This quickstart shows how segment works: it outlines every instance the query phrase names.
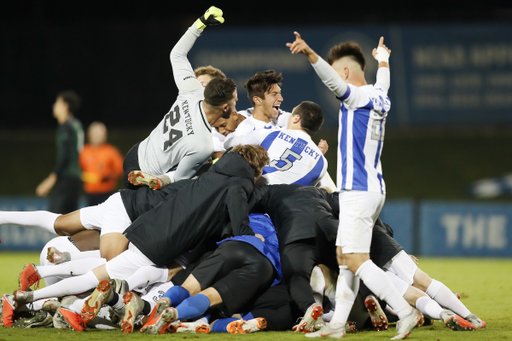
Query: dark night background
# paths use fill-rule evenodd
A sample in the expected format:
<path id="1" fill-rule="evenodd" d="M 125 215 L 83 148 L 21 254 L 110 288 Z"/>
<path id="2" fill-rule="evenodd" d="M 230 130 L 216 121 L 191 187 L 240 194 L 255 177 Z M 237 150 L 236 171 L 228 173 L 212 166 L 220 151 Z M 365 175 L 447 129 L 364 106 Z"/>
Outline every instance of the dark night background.
<path id="1" fill-rule="evenodd" d="M 512 20 L 512 6 L 509 2 L 487 1 L 478 3 L 441 1 L 352 1 L 276 2 L 208 1 L 57 1 L 33 0 L 4 3 L 0 12 L 0 129 L 51 128 L 57 126 L 50 109 L 58 90 L 74 89 L 82 96 L 83 105 L 78 115 L 85 127 L 94 120 L 102 120 L 110 127 L 153 126 L 170 107 L 177 93 L 169 66 L 168 53 L 187 27 L 212 4 L 224 9 L 225 27 L 288 27 L 292 30 L 296 25 L 327 26 L 338 22 L 370 25 L 386 23 L 443 23 L 506 22 Z"/>

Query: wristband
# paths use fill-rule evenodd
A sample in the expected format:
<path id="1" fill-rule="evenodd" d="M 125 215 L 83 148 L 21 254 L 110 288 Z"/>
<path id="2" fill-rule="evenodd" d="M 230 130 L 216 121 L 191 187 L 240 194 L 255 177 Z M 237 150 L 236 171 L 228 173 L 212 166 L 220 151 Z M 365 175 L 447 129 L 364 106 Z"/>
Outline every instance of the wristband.
<path id="1" fill-rule="evenodd" d="M 389 63 L 389 57 L 390 55 L 386 49 L 380 46 L 377 49 L 377 54 L 375 57 L 376 60 L 380 63 L 380 62 L 384 62 Z"/>

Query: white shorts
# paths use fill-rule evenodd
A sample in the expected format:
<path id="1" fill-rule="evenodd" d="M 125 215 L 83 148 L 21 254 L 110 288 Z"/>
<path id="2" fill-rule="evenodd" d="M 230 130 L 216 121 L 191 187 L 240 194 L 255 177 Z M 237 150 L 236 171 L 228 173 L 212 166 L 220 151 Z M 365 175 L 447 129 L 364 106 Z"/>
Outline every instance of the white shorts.
<path id="1" fill-rule="evenodd" d="M 342 191 L 339 195 L 340 212 L 339 215 L 339 225 L 336 242 L 336 246 L 341 246 L 343 253 L 369 253 L 372 235 L 372 230 L 376 220 L 380 213 L 385 201 L 385 195 L 380 193 L 360 191 Z"/>
<path id="2" fill-rule="evenodd" d="M 108 274 L 111 279 L 126 279 L 134 273 L 140 268 L 147 266 L 157 266 L 143 254 L 140 251 L 137 247 L 131 243 L 128 245 L 128 249 L 106 263 L 106 270 Z"/>
<path id="3" fill-rule="evenodd" d="M 385 270 L 388 272 L 394 273 L 395 275 L 408 284 L 412 286 L 414 279 L 414 275 L 418 267 L 408 254 L 403 250 L 402 250 L 394 257 L 389 265 Z"/>
<path id="4" fill-rule="evenodd" d="M 404 296 L 407 290 L 410 286 L 410 284 L 409 284 L 390 271 L 385 271 L 386 274 L 393 284 L 402 297 Z"/>
<path id="5" fill-rule="evenodd" d="M 92 229 L 94 225 L 101 230 L 101 236 L 110 233 L 123 233 L 127 227 L 132 223 L 127 213 L 120 194 L 119 191 L 109 197 L 106 201 L 98 205 L 87 207 L 80 210 L 80 218 L 83 226 L 87 229 Z"/>

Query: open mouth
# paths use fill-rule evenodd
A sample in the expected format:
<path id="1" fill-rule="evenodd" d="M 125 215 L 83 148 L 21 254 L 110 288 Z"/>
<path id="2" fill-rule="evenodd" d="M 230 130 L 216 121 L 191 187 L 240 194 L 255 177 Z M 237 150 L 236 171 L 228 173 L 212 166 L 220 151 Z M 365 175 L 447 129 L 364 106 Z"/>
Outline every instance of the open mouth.
<path id="1" fill-rule="evenodd" d="M 280 111 L 280 106 L 278 105 L 274 105 L 276 106 L 273 106 L 274 117 L 277 117 L 279 115 Z"/>

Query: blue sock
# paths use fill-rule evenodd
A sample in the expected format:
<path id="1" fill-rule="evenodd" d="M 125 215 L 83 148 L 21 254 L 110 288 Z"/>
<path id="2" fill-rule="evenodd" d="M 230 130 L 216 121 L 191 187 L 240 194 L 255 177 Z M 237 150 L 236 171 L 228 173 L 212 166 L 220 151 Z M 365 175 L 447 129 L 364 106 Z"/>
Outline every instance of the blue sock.
<path id="1" fill-rule="evenodd" d="M 211 332 L 220 333 L 227 333 L 227 325 L 232 322 L 235 321 L 240 320 L 236 318 L 223 318 L 225 319 L 221 319 L 217 320 L 214 322 L 212 327 Z"/>
<path id="2" fill-rule="evenodd" d="M 208 309 L 210 305 L 210 301 L 206 295 L 200 294 L 195 295 L 184 300 L 181 304 L 176 307 L 178 314 L 178 320 L 186 320 L 198 317 L 204 314 Z"/>
<path id="3" fill-rule="evenodd" d="M 242 316 L 243 320 L 247 321 L 253 319 L 254 319 L 254 317 L 252 313 L 250 312 L 246 314 L 243 314 Z"/>
<path id="4" fill-rule="evenodd" d="M 181 303 L 186 299 L 190 297 L 190 292 L 186 289 L 180 286 L 174 286 L 167 290 L 167 292 L 162 296 L 169 298 L 171 301 L 171 307 L 175 307 Z"/>

